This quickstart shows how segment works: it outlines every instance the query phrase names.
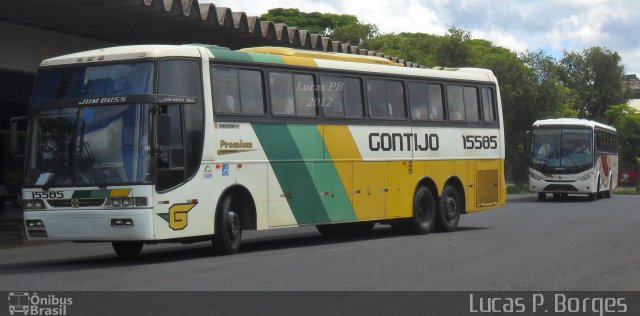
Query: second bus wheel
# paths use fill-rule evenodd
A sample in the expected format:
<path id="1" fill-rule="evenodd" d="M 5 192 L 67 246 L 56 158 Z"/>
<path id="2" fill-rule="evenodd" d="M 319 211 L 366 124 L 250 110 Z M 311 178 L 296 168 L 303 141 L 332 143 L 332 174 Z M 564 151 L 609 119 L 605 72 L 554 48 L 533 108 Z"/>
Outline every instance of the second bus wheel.
<path id="1" fill-rule="evenodd" d="M 223 254 L 233 254 L 239 251 L 241 243 L 242 233 L 242 229 L 240 215 L 240 211 L 236 206 L 234 195 L 227 195 L 223 200 L 216 212 L 215 231 L 212 241 L 214 248 Z"/>
<path id="2" fill-rule="evenodd" d="M 436 219 L 436 226 L 440 231 L 450 232 L 455 230 L 458 225 L 461 212 L 464 206 L 461 201 L 457 190 L 452 185 L 446 185 L 443 190 L 439 208 Z"/>

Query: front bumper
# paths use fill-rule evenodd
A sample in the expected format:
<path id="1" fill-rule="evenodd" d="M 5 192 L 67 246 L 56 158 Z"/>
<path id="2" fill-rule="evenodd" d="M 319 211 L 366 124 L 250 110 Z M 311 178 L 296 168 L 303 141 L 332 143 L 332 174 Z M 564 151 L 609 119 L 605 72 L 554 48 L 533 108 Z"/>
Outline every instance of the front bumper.
<path id="1" fill-rule="evenodd" d="M 29 240 L 54 240 L 77 241 L 134 241 L 153 240 L 153 209 L 86 210 L 57 210 L 35 211 L 25 211 L 24 216 L 26 232 Z M 112 227 L 112 219 L 133 219 L 133 226 L 126 226 Z M 44 227 L 29 227 L 26 222 L 32 220 L 42 220 Z"/>

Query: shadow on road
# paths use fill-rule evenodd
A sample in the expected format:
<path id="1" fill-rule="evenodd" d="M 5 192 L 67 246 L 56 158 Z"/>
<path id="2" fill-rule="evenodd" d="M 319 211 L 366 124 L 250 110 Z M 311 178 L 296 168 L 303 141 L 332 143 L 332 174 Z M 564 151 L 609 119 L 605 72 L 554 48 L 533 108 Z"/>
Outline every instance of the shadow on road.
<path id="1" fill-rule="evenodd" d="M 546 199 L 542 201 L 539 201 L 537 195 L 510 195 L 507 200 L 507 203 L 530 203 L 534 202 L 539 203 L 564 203 L 587 202 L 592 202 L 587 195 L 570 195 L 565 198 L 555 198 L 548 194 Z M 607 200 L 605 199 L 599 199 L 595 202 L 602 200 Z"/>
<path id="2" fill-rule="evenodd" d="M 12 275 L 33 272 L 48 272 L 110 268 L 184 261 L 205 258 L 226 257 L 216 253 L 210 243 L 204 242 L 197 247 L 187 247 L 179 245 L 175 247 L 156 249 L 148 245 L 140 256 L 132 259 L 126 259 L 120 258 L 113 254 L 85 257 L 8 264 L 0 265 L 0 275 Z M 331 238 L 323 236 L 315 232 L 300 233 L 249 239 L 243 242 L 241 251 L 237 256 L 266 251 L 307 247 L 312 251 L 311 247 L 332 244 L 349 243 L 387 238 L 419 238 L 424 237 L 419 235 L 404 235 L 395 233 L 388 227 L 378 227 L 364 235 L 340 238 Z M 489 229 L 482 227 L 458 227 L 457 231 L 461 233 L 467 231 Z M 443 232 L 433 232 L 439 234 Z"/>

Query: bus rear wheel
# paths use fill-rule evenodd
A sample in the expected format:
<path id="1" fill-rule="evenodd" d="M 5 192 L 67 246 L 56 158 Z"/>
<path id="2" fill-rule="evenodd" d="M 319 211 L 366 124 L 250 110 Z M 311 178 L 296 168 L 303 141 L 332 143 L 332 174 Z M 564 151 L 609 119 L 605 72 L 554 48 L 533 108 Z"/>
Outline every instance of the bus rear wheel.
<path id="1" fill-rule="evenodd" d="M 606 198 L 611 198 L 612 196 L 612 179 L 610 176 L 609 190 L 608 190 L 603 193 L 605 199 Z"/>
<path id="2" fill-rule="evenodd" d="M 426 234 L 432 231 L 434 227 L 436 215 L 436 206 L 434 197 L 430 190 L 426 187 L 422 186 L 417 189 L 414 195 L 413 210 L 413 217 L 402 221 L 395 224 L 394 230 L 398 230 L 404 233 L 415 234 Z"/>
<path id="3" fill-rule="evenodd" d="M 454 231 L 457 227 L 459 222 L 462 206 L 458 192 L 452 185 L 446 185 L 443 190 L 439 208 L 436 219 L 436 226 L 439 230 L 447 232 Z"/>
<path id="4" fill-rule="evenodd" d="M 119 257 L 126 258 L 132 258 L 137 256 L 140 254 L 143 247 L 143 243 L 135 241 L 121 241 L 117 242 L 112 242 L 112 246 L 114 250 Z"/>
<path id="5" fill-rule="evenodd" d="M 234 195 L 227 195 L 223 200 L 216 213 L 217 213 L 215 225 L 216 230 L 212 240 L 213 248 L 223 254 L 233 254 L 238 252 L 240 248 L 242 235 L 242 229 L 240 213 L 236 206 Z"/>

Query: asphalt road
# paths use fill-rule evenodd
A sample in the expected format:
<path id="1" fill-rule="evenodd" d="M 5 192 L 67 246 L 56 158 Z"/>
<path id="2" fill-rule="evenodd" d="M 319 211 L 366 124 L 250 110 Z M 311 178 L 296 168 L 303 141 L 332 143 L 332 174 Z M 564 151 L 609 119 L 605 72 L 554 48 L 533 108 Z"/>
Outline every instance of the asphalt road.
<path id="1" fill-rule="evenodd" d="M 370 235 L 362 238 L 334 241 L 322 237 L 313 227 L 246 233 L 242 253 L 231 256 L 213 255 L 209 243 L 147 245 L 141 257 L 133 261 L 119 260 L 106 243 L 59 243 L 0 249 L 0 291 L 29 290 L 274 290 L 556 290 L 640 290 L 640 196 L 615 196 L 611 199 L 589 202 L 584 198 L 571 198 L 566 201 L 553 201 L 538 202 L 534 196 L 511 196 L 504 207 L 462 217 L 459 230 L 453 233 L 435 233 L 419 236 L 395 236 L 387 226 L 377 226 Z"/>

